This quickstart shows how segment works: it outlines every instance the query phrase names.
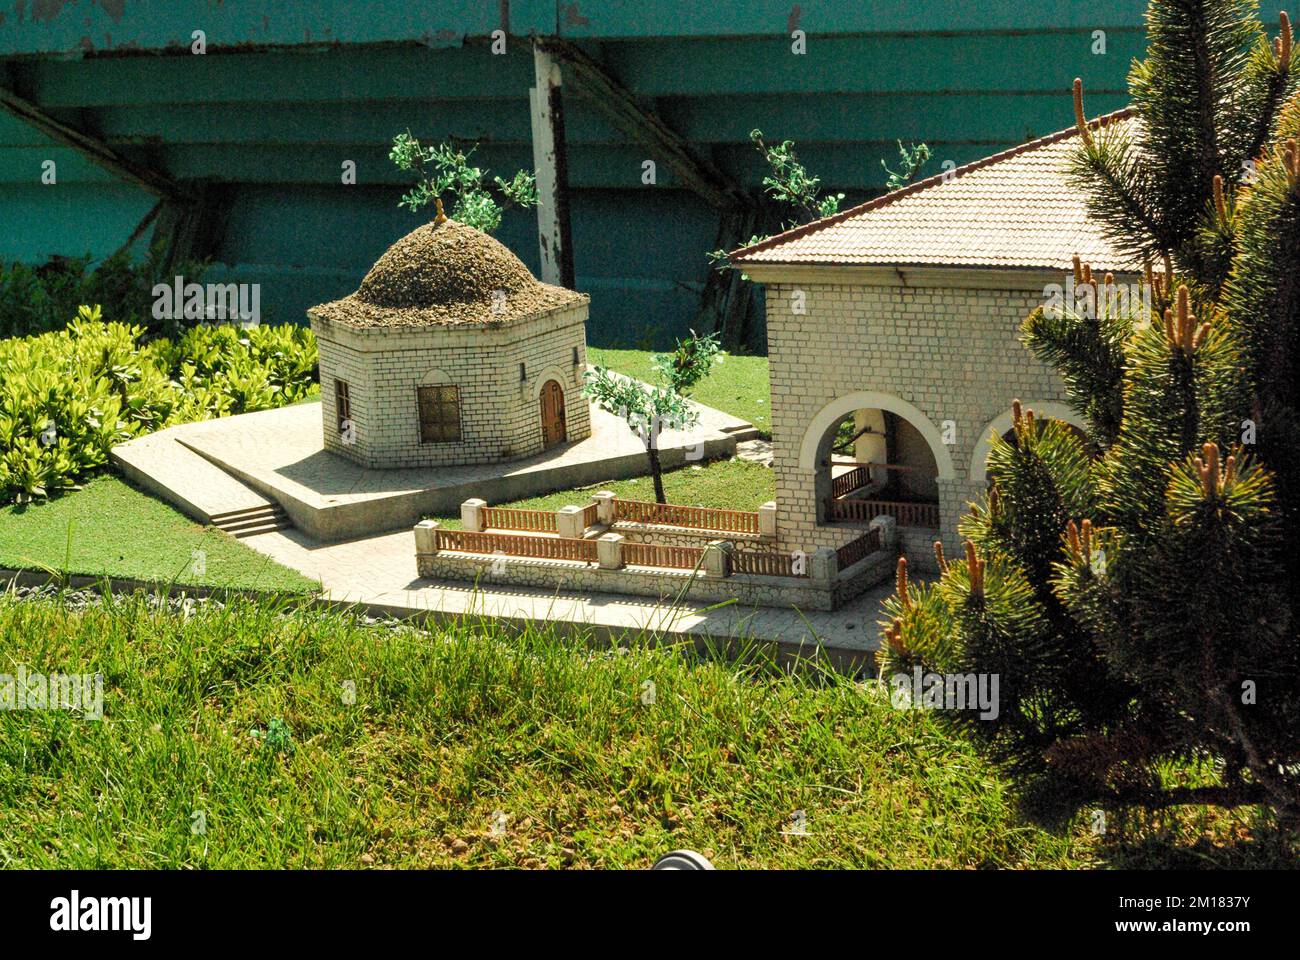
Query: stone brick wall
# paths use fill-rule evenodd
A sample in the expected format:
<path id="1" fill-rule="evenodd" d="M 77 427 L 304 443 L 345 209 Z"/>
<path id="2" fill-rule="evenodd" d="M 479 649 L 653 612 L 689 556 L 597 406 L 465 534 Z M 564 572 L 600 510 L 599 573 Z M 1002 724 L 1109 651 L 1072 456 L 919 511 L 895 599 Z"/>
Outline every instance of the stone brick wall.
<path id="1" fill-rule="evenodd" d="M 971 459 L 987 425 L 1009 410 L 1014 397 L 1030 402 L 1063 400 L 1063 388 L 1055 372 L 1038 362 L 1019 341 L 1019 325 L 1043 299 L 1043 284 L 1062 281 L 1056 275 L 1000 275 L 993 271 L 968 271 L 977 281 L 966 286 L 948 270 L 927 278 L 926 271 L 908 271 L 906 286 L 883 271 L 870 282 L 838 283 L 810 282 L 804 277 L 782 278 L 772 266 L 759 279 L 765 281 L 779 543 L 785 549 L 839 547 L 861 533 L 859 528 L 818 522 L 818 500 L 830 491 L 818 489 L 816 445 L 821 433 L 857 406 L 890 409 L 922 432 L 936 455 L 943 542 L 951 555 L 960 546 L 955 527 L 969 500 L 977 499 L 984 486 L 983 475 L 971 477 Z M 908 529 L 902 537 L 910 562 L 924 569 L 934 568 L 930 532 Z M 951 421 L 950 444 L 942 443 L 945 421 Z M 834 277 L 834 270 L 824 267 L 818 275 Z M 854 394 L 859 400 L 837 411 Z M 794 312 L 801 302 L 806 312 Z"/>
<path id="2" fill-rule="evenodd" d="M 892 554 L 882 550 L 862 561 L 849 580 L 832 584 L 829 590 L 806 580 L 737 574 L 721 579 L 709 579 L 687 571 L 636 569 L 603 570 L 593 565 L 570 561 L 501 556 L 488 557 L 465 554 L 416 552 L 418 574 L 427 579 L 491 583 L 584 593 L 608 593 L 650 596 L 671 604 L 685 589 L 685 600 L 711 602 L 734 599 L 744 606 L 795 607 L 806 610 L 830 610 L 887 577 L 892 566 Z"/>
<path id="3" fill-rule="evenodd" d="M 359 328 L 311 317 L 320 348 L 323 423 L 326 449 L 367 466 L 379 468 L 433 466 L 504 461 L 537 454 L 543 449 L 539 397 L 545 381 L 555 379 L 564 391 L 567 440 L 590 437 L 590 407 L 580 392 L 586 364 L 585 321 L 588 307 L 582 305 L 502 326 Z M 456 386 L 460 392 L 461 442 L 421 443 L 416 388 L 434 385 Z M 356 442 L 346 444 L 337 429 L 334 378 L 348 381 Z"/>

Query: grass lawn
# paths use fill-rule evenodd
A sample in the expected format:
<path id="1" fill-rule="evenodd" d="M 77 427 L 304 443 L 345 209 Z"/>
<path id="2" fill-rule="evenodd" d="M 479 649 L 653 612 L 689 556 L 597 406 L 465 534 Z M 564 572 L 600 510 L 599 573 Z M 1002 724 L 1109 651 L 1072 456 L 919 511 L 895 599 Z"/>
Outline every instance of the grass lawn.
<path id="1" fill-rule="evenodd" d="M 276 589 L 299 592 L 315 588 L 314 583 L 215 530 L 205 530 L 163 502 L 146 495 L 109 473 L 55 500 L 21 507 L 0 506 L 0 567 L 37 569 L 43 565 L 75 573 L 227 587 Z M 751 510 L 774 497 L 771 470 L 740 461 L 678 470 L 664 477 L 671 502 Z M 727 357 L 692 394 L 701 402 L 750 421 L 767 435 L 770 424 L 766 357 Z M 652 484 L 647 478 L 608 483 L 519 502 L 517 506 L 551 509 L 570 503 L 588 503 L 591 491 L 608 488 L 627 498 L 653 499 Z M 591 348 L 590 360 L 636 377 L 651 379 L 650 352 Z M 206 554 L 206 572 L 199 576 L 190 565 L 196 549 Z M 73 526 L 71 560 L 66 563 L 69 521 Z M 459 515 L 442 519 L 448 527 L 459 526 Z M 319 387 L 301 402 L 319 401 Z"/>
<path id="2" fill-rule="evenodd" d="M 488 626 L 406 635 L 359 625 L 346 615 L 241 602 L 222 610 L 200 607 L 188 619 L 149 610 L 139 597 L 81 614 L 55 603 L 0 600 L 0 670 L 104 674 L 103 719 L 97 722 L 66 711 L 0 711 L 0 868 L 487 866 L 645 868 L 660 852 L 684 846 L 702 851 L 720 867 L 1042 867 L 1271 864 L 1268 842 L 1248 812 L 1175 816 L 1095 838 L 1084 819 L 1059 837 L 1016 820 L 1002 782 L 988 764 L 924 713 L 895 710 L 873 686 L 830 675 L 772 671 L 755 660 L 728 664 L 665 648 L 597 649 L 541 633 L 507 638 Z M 796 810 L 804 812 L 806 832 L 792 829 Z"/>
<path id="3" fill-rule="evenodd" d="M 760 430 L 765 438 L 770 439 L 771 421 L 768 358 L 725 355 L 708 376 L 689 395 L 700 403 L 748 421 Z M 605 366 L 615 371 L 652 383 L 655 375 L 651 364 L 652 353 L 643 351 L 588 348 L 588 363 Z"/>
<path id="4" fill-rule="evenodd" d="M 734 459 L 727 461 L 719 460 L 700 465 L 687 466 L 665 473 L 663 477 L 667 501 L 674 504 L 754 511 L 762 504 L 773 499 L 775 494 L 774 477 L 771 469 L 750 461 Z M 654 501 L 653 482 L 648 476 L 625 480 L 609 481 L 575 489 L 492 506 L 552 510 L 568 505 L 584 506 L 591 501 L 591 495 L 600 490 L 610 490 L 621 498 Z M 460 528 L 459 513 L 453 516 L 434 516 L 446 530 Z"/>
<path id="5" fill-rule="evenodd" d="M 90 481 L 83 489 L 46 502 L 0 508 L 0 566 L 11 568 L 37 568 L 43 565 L 76 574 L 109 575 L 143 580 L 235 588 L 254 588 L 301 592 L 316 589 L 316 584 L 221 532 L 198 525 L 168 505 L 141 492 L 116 477 L 105 475 Z M 205 572 L 196 570 L 196 551 L 202 551 Z"/>

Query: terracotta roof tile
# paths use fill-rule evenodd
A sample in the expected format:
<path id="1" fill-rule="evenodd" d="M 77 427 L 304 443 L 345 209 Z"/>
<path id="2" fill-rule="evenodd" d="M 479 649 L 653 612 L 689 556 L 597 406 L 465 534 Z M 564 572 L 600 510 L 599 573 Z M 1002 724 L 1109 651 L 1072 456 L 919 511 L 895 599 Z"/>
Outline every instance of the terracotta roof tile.
<path id="1" fill-rule="evenodd" d="M 1074 253 L 1100 270 L 1135 270 L 1137 266 L 1115 251 L 1086 213 L 1084 199 L 1067 181 L 1068 162 L 1078 145 L 1074 127 L 972 163 L 927 179 L 845 211 L 793 229 L 731 254 L 735 263 L 949 266 L 1069 269 Z M 1088 125 L 1093 129 L 1115 123 L 1135 124 L 1130 109 L 1097 118 Z"/>

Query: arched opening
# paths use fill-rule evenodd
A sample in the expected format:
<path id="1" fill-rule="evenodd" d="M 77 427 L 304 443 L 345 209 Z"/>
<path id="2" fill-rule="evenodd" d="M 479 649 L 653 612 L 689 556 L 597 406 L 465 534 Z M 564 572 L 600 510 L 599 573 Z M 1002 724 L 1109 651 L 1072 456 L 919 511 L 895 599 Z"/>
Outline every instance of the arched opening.
<path id="1" fill-rule="evenodd" d="M 539 400 L 541 424 L 544 450 L 565 441 L 567 437 L 567 427 L 563 387 L 555 380 L 548 380 L 542 385 Z"/>
<path id="2" fill-rule="evenodd" d="M 938 480 L 939 470 L 934 450 L 921 425 L 914 423 L 903 414 L 879 407 L 861 407 L 839 416 L 825 432 L 818 446 L 817 487 L 819 494 L 819 523 L 865 525 L 878 515 L 892 516 L 900 526 L 938 529 L 940 525 Z"/>
<path id="3" fill-rule="evenodd" d="M 972 482 L 988 485 L 987 460 L 994 436 L 1000 436 L 1009 442 L 1014 442 L 1014 431 L 1012 425 L 1012 412 L 1008 410 L 985 426 L 973 453 L 969 473 Z M 1056 401 L 1022 402 L 1022 407 L 1033 411 L 1040 425 L 1047 420 L 1057 420 L 1065 424 L 1084 444 L 1090 455 L 1095 455 L 1095 450 L 1079 415 L 1067 405 Z"/>

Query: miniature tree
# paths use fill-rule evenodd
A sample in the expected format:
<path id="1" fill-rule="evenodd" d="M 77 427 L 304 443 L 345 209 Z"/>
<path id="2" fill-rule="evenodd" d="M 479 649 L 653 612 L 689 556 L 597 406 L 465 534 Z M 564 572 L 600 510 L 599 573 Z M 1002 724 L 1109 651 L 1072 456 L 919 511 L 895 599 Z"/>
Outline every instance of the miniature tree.
<path id="1" fill-rule="evenodd" d="M 690 337 L 679 341 L 673 353 L 654 356 L 652 361 L 659 383 L 647 385 L 599 366 L 586 374 L 583 391 L 604 410 L 619 416 L 642 441 L 646 448 L 657 503 L 666 503 L 658 445 L 661 430 L 665 427 L 677 430 L 687 430 L 698 422 L 698 413 L 687 401 L 686 394 L 708 374 L 720 352 L 717 335 L 699 336 L 692 331 Z"/>
<path id="2" fill-rule="evenodd" d="M 500 199 L 490 189 L 486 170 L 468 164 L 475 147 L 466 152 L 448 144 L 441 144 L 425 147 L 407 131 L 394 137 L 390 158 L 401 170 L 414 173 L 417 179 L 411 190 L 398 203 L 414 212 L 434 201 L 450 195 L 452 219 L 490 234 L 500 226 L 503 212 L 514 206 L 528 208 L 538 204 L 535 179 L 531 172 L 519 170 L 509 182 L 498 176 L 490 178 Z"/>
<path id="3" fill-rule="evenodd" d="M 750 139 L 769 167 L 770 173 L 763 177 L 764 193 L 781 205 L 783 212 L 779 232 L 837 213 L 845 195 L 841 193 L 822 195 L 820 178 L 811 175 L 797 157 L 794 142 L 789 140 L 776 144 L 767 143 L 761 130 L 756 128 L 750 132 Z M 898 140 L 901 168 L 893 171 L 882 158 L 881 165 L 887 175 L 886 186 L 889 191 L 900 189 L 911 182 L 932 156 L 927 144 L 906 145 Z M 718 270 L 731 269 L 727 250 L 719 249 L 706 254 Z M 768 239 L 765 235 L 753 234 L 744 246 L 750 246 Z"/>
<path id="4" fill-rule="evenodd" d="M 1135 121 L 1087 127 L 1078 80 L 1075 107 L 1080 139 L 1072 176 L 1116 248 L 1164 268 L 1146 268 L 1146 302 L 1110 297 L 1112 280 L 1075 261 L 1076 284 L 1094 292 L 1095 309 L 1038 309 L 1022 328 L 1027 347 L 1062 375 L 1071 404 L 1085 420 L 1094 454 L 1060 422 L 1040 420 L 1015 404 L 1013 440 L 994 439 L 988 463 L 992 489 L 961 525 L 966 556 L 948 561 L 936 544 L 942 575 L 937 585 L 911 586 L 903 562 L 880 657 L 882 676 L 919 666 L 940 673 L 998 673 L 1001 709 L 992 721 L 963 710 L 945 714 L 1004 764 L 1030 814 L 1060 822 L 1083 807 L 1267 804 L 1293 825 L 1300 814 L 1300 648 L 1293 586 L 1300 581 L 1300 352 L 1300 285 L 1300 108 L 1290 26 L 1283 14 L 1281 36 L 1270 44 L 1248 0 L 1152 0 L 1147 16 L 1149 49 L 1129 75 Z"/>

